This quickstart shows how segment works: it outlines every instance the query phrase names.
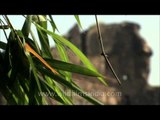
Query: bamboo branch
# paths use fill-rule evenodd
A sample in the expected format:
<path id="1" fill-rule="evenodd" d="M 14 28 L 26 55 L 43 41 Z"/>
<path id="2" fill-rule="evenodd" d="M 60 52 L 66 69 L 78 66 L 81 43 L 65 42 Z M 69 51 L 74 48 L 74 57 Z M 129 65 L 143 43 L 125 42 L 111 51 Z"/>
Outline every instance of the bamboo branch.
<path id="1" fill-rule="evenodd" d="M 11 23 L 8 17 L 6 16 L 8 15 L 4 15 L 3 17 L 6 21 L 8 25 L 11 29 L 11 31 L 12 29 L 15 34 L 19 42 L 22 44 L 22 42 L 19 36 L 14 28 Z"/>
<path id="2" fill-rule="evenodd" d="M 119 84 L 120 85 L 121 85 L 121 81 L 119 79 L 112 66 L 108 58 L 108 56 L 105 52 L 103 42 L 101 33 L 100 28 L 97 17 L 97 15 L 95 15 L 96 23 L 97 28 L 98 32 L 98 34 L 100 42 L 102 53 L 102 57 L 103 55 L 110 69 L 117 80 Z"/>

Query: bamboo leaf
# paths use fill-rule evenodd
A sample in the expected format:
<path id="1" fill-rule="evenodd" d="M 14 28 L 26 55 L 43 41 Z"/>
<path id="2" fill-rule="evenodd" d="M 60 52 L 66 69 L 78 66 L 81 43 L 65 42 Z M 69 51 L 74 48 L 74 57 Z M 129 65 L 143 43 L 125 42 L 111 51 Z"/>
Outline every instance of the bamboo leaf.
<path id="1" fill-rule="evenodd" d="M 26 99 L 24 91 L 22 87 L 19 83 L 18 78 L 10 88 L 11 92 L 12 90 L 12 94 L 14 94 L 17 99 L 17 104 L 19 105 L 23 105 L 27 103 L 27 99 Z"/>
<path id="2" fill-rule="evenodd" d="M 82 66 L 69 63 L 57 60 L 51 59 L 46 58 L 45 60 L 53 67 L 56 69 L 58 69 L 71 72 L 76 73 L 78 73 L 84 75 L 96 77 L 104 77 L 102 75 L 96 72 L 85 67 L 82 67 Z"/>
<path id="3" fill-rule="evenodd" d="M 65 47 L 58 42 L 54 42 L 56 43 L 56 46 L 58 50 L 60 57 L 62 61 L 69 62 L 69 60 Z M 65 72 L 66 79 L 70 81 L 71 81 L 71 73 L 67 72 Z"/>
<path id="4" fill-rule="evenodd" d="M 56 47 L 60 56 L 61 60 L 67 62 L 69 62 L 69 59 L 65 48 L 60 42 L 56 41 L 54 41 L 56 45 Z M 56 28 L 58 30 L 55 24 L 51 15 L 49 15 L 49 16 L 51 20 L 50 22 L 53 30 L 54 33 Z M 71 81 L 71 73 L 67 72 L 64 72 L 65 76 L 67 80 Z"/>
<path id="5" fill-rule="evenodd" d="M 0 42 L 0 48 L 4 50 L 6 49 L 7 44 L 1 41 Z"/>
<path id="6" fill-rule="evenodd" d="M 7 101 L 7 104 L 10 105 L 17 105 L 17 101 L 16 100 L 14 96 L 13 98 L 13 93 L 12 92 L 8 87 L 6 84 L 2 83 L 0 85 L 0 90 L 3 95 Z"/>
<path id="7" fill-rule="evenodd" d="M 71 105 L 73 104 L 69 97 L 66 96 L 62 91 L 63 90 L 59 90 L 61 89 L 55 85 L 53 85 L 53 81 L 49 81 L 52 80 L 50 78 L 46 76 L 48 78 L 46 79 L 47 81 L 42 80 L 40 81 L 44 83 L 48 86 L 45 87 L 47 87 L 49 91 L 48 92 L 52 93 L 50 96 L 50 97 L 55 98 L 60 102 L 64 104 Z"/>
<path id="8" fill-rule="evenodd" d="M 40 50 L 38 43 L 38 41 L 35 36 L 32 30 L 30 31 L 31 35 L 32 38 L 36 48 L 37 48 L 37 53 L 41 54 L 39 53 L 41 53 Z"/>
<path id="9" fill-rule="evenodd" d="M 52 32 L 43 28 L 37 24 L 35 24 L 38 28 L 44 31 L 50 35 L 55 41 L 58 41 L 67 46 L 77 55 L 84 64 L 85 65 L 87 65 L 85 66 L 92 70 L 96 72 L 98 72 L 95 67 L 94 67 L 83 53 L 74 45 L 66 39 L 61 36 L 59 36 L 59 35 Z M 104 79 L 100 78 L 98 78 L 104 85 L 108 86 L 106 82 L 105 83 Z"/>
<path id="10" fill-rule="evenodd" d="M 37 29 L 39 39 L 41 46 L 43 53 L 42 51 L 42 56 L 50 57 L 51 59 L 52 55 L 50 49 L 49 41 L 48 38 L 47 33 L 39 29 L 38 30 L 36 26 L 36 30 Z M 47 24 L 46 17 L 44 16 L 37 16 L 38 20 L 36 23 L 40 26 L 45 29 L 47 29 Z"/>
<path id="11" fill-rule="evenodd" d="M 76 19 L 78 24 L 81 29 L 82 27 L 82 26 L 78 15 L 74 15 L 75 19 Z"/>
<path id="12" fill-rule="evenodd" d="M 41 66 L 37 66 L 37 69 L 42 73 L 50 77 L 55 81 L 67 87 L 77 94 L 84 98 L 90 102 L 97 105 L 102 105 L 102 103 L 92 97 L 89 96 L 78 87 L 73 84 L 72 84 L 63 78 L 59 76 L 55 75 L 50 71 L 46 69 L 45 69 Z"/>
<path id="13" fill-rule="evenodd" d="M 26 42 L 25 47 L 26 51 L 33 54 L 36 58 L 37 58 L 48 68 L 55 74 L 58 74 L 59 76 L 59 73 L 46 62 L 40 55 L 38 55 Z"/>
<path id="14" fill-rule="evenodd" d="M 41 105 L 48 104 L 47 97 L 54 99 L 58 104 L 73 105 L 72 96 L 74 94 L 65 94 L 64 87 L 70 90 L 74 92 L 88 101 L 93 104 L 102 105 L 102 103 L 83 91 L 74 81 L 72 81 L 71 73 L 76 73 L 80 74 L 99 78 L 99 80 L 105 84 L 103 77 L 95 68 L 90 62 L 84 54 L 73 44 L 63 37 L 55 33 L 55 30 L 59 31 L 58 30 L 56 25 L 51 15 L 50 14 L 48 20 L 46 15 L 27 15 L 24 23 L 21 30 L 16 30 L 11 23 L 9 18 L 5 14 L 4 17 L 5 23 L 0 19 L 3 24 L 7 23 L 11 31 L 11 32 L 8 38 L 6 33 L 7 44 L 0 41 L 0 49 L 5 50 L 4 56 L 0 56 L 2 63 L 1 67 L 2 75 L 0 73 L 0 90 L 6 99 L 8 104 L 17 105 Z M 50 47 L 49 42 L 48 35 L 51 36 L 55 43 L 59 53 L 61 60 L 54 60 L 52 56 Z M 84 66 L 77 65 L 69 63 L 69 60 L 67 52 L 68 49 L 72 50 L 80 59 L 83 62 Z M 35 35 L 31 30 L 31 24 L 34 23 L 37 31 L 40 43 L 41 49 L 40 48 L 34 35 Z M 78 25 L 82 28 L 80 20 L 78 15 L 74 16 L 77 21 Z M 52 32 L 48 30 L 47 26 L 47 22 L 50 22 L 53 30 Z M 51 96 L 45 96 L 38 94 L 43 92 L 47 93 L 51 93 Z M 32 39 L 28 38 L 31 33 Z M 52 97 L 52 92 L 54 94 Z"/>
<path id="15" fill-rule="evenodd" d="M 87 67 L 94 70 L 95 72 L 96 70 L 94 67 L 87 58 L 79 49 L 66 39 L 60 36 L 59 35 L 52 32 L 43 28 L 37 24 L 35 24 L 38 28 L 46 32 L 47 33 L 57 41 L 69 47 L 81 60 Z"/>
<path id="16" fill-rule="evenodd" d="M 52 27 L 54 33 L 56 29 L 59 33 L 59 31 L 51 15 L 49 15 L 50 20 L 49 21 Z"/>
<path id="17" fill-rule="evenodd" d="M 37 71 L 33 62 L 32 58 L 29 53 L 26 53 L 26 55 L 32 68 L 33 73 L 36 81 L 37 83 L 38 89 L 41 93 L 42 92 L 40 84 L 38 79 L 37 72 Z"/>
<path id="18" fill-rule="evenodd" d="M 31 25 L 32 16 L 31 15 L 27 15 L 26 19 L 22 28 L 22 30 L 21 30 L 24 36 L 27 37 L 29 36 Z"/>

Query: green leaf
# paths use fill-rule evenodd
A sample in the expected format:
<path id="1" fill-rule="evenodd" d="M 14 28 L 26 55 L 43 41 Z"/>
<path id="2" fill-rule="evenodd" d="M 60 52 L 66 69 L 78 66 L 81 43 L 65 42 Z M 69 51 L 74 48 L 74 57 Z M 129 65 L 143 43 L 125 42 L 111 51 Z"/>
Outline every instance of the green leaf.
<path id="1" fill-rule="evenodd" d="M 58 50 L 60 57 L 62 61 L 69 62 L 69 60 L 66 50 L 64 46 L 58 42 L 54 42 L 56 43 L 56 46 Z M 71 73 L 67 72 L 63 73 L 65 74 L 67 80 L 71 81 Z"/>
<path id="2" fill-rule="evenodd" d="M 69 60 L 65 47 L 59 42 L 58 41 L 54 41 L 58 50 L 61 60 L 68 62 Z M 51 15 L 49 15 L 50 18 L 52 22 L 54 22 Z M 52 28 L 55 28 L 55 24 L 51 24 Z M 54 30 L 53 31 L 54 33 Z"/>
<path id="3" fill-rule="evenodd" d="M 37 26 L 36 28 L 38 35 L 42 51 L 42 56 L 45 57 L 43 56 L 50 57 L 51 59 L 52 55 L 50 49 L 48 37 L 46 33 L 46 32 L 43 31 L 39 29 L 37 29 Z M 47 24 L 46 15 L 33 15 L 32 18 L 33 21 L 40 26 L 45 29 L 47 29 Z"/>
<path id="4" fill-rule="evenodd" d="M 46 21 L 46 15 L 33 15 L 32 17 L 32 21 L 37 22 L 35 23 Z"/>
<path id="5" fill-rule="evenodd" d="M 48 20 L 46 15 L 37 15 L 33 16 L 29 15 L 24 18 L 26 18 L 21 30 L 16 30 L 12 25 L 8 17 L 4 15 L 4 19 L 10 27 L 11 32 L 9 36 L 8 42 L 7 44 L 0 41 L 0 49 L 6 50 L 4 56 L 1 57 L 3 61 L 2 70 L 4 70 L 3 75 L 0 74 L 0 90 L 7 100 L 8 104 L 21 105 L 39 105 L 46 104 L 47 97 L 38 95 L 41 92 L 55 93 L 55 96 L 48 96 L 55 100 L 60 104 L 72 105 L 72 94 L 65 94 L 65 90 L 70 90 L 76 93 L 85 99 L 94 104 L 99 104 L 97 105 L 103 104 L 97 100 L 86 93 L 72 80 L 71 73 L 76 73 L 94 77 L 98 77 L 103 83 L 103 77 L 94 67 L 83 53 L 79 49 L 66 39 L 55 33 L 55 29 L 58 31 L 56 24 L 55 24 L 51 15 L 50 14 Z M 47 68 L 33 55 L 24 50 L 24 43 L 29 44 L 33 50 L 45 59 L 47 63 L 58 71 L 60 75 L 54 74 L 51 70 Z M 85 66 L 76 65 L 69 63 L 69 60 L 67 52 L 68 49 L 71 49 L 81 60 Z M 50 47 L 49 42 L 48 35 L 50 35 L 54 41 L 58 50 L 61 60 L 54 60 L 52 56 Z M 41 50 L 38 45 L 34 35 L 31 30 L 31 23 L 35 23 L 41 47 Z M 47 22 L 50 22 L 51 26 L 52 26 L 53 32 L 49 31 L 47 27 Z M 78 15 L 75 15 L 75 19 L 76 19 L 79 26 L 82 27 Z M 32 39 L 28 38 L 31 33 Z M 63 91 L 64 87 L 67 88 Z"/>
<path id="6" fill-rule="evenodd" d="M 6 49 L 7 44 L 1 41 L 0 42 L 0 48 L 4 50 Z"/>
<path id="7" fill-rule="evenodd" d="M 0 85 L 0 90 L 3 95 L 7 101 L 7 104 L 10 105 L 17 105 L 17 102 L 15 97 L 13 97 L 13 94 L 11 90 L 10 90 L 6 84 L 2 83 Z"/>
<path id="8" fill-rule="evenodd" d="M 82 26 L 78 15 L 74 15 L 75 19 L 76 19 L 78 24 L 81 29 L 82 27 Z"/>
<path id="9" fill-rule="evenodd" d="M 29 36 L 31 25 L 32 16 L 31 15 L 27 15 L 26 19 L 22 28 L 22 30 L 21 30 L 24 36 L 27 37 Z"/>
<path id="10" fill-rule="evenodd" d="M 22 75 L 19 75 L 19 83 L 22 87 L 27 96 L 29 96 L 29 80 L 24 78 Z"/>
<path id="11" fill-rule="evenodd" d="M 17 105 L 18 103 L 18 99 L 12 91 L 13 90 L 11 90 L 7 87 L 8 90 L 10 94 L 9 97 L 13 100 L 11 101 L 7 99 L 8 101 L 7 100 L 8 104 L 13 105 Z"/>
<path id="12" fill-rule="evenodd" d="M 94 67 L 83 53 L 74 45 L 66 39 L 60 36 L 59 35 L 52 32 L 43 28 L 37 24 L 35 24 L 38 28 L 44 31 L 50 35 L 50 36 L 54 38 L 54 40 L 55 40 L 69 47 L 81 60 L 87 67 L 94 70 L 95 72 L 96 70 Z"/>
<path id="13" fill-rule="evenodd" d="M 65 103 L 55 91 L 54 91 L 43 82 L 43 80 L 40 80 L 42 88 L 43 93 L 42 91 L 42 93 L 38 93 L 39 95 L 40 96 L 45 97 L 49 97 L 63 104 L 65 104 Z"/>
<path id="14" fill-rule="evenodd" d="M 54 81 L 50 79 L 51 78 L 46 76 L 45 79 L 46 77 L 46 81 L 42 80 L 40 80 L 48 86 L 45 87 L 47 87 L 49 91 L 47 91 L 53 94 L 49 97 L 55 98 L 60 102 L 67 105 L 72 105 L 73 104 L 70 98 L 65 95 L 62 91 L 57 85 L 53 83 Z"/>
<path id="15" fill-rule="evenodd" d="M 51 15 L 49 15 L 50 20 L 49 21 L 52 27 L 54 33 L 56 29 L 59 33 L 59 31 Z"/>
<path id="16" fill-rule="evenodd" d="M 32 30 L 30 31 L 31 35 L 31 36 L 35 45 L 37 49 L 37 53 L 41 54 L 39 53 L 41 53 L 40 50 L 39 46 L 37 41 L 38 41 L 35 36 Z"/>
<path id="17" fill-rule="evenodd" d="M 27 99 L 26 99 L 24 91 L 22 87 L 19 83 L 18 79 L 14 82 L 13 86 L 10 87 L 11 92 L 12 90 L 12 94 L 14 94 L 17 99 L 17 103 L 18 105 L 22 105 L 27 104 Z"/>
<path id="18" fill-rule="evenodd" d="M 56 45 L 58 52 L 60 56 L 60 58 L 62 61 L 69 62 L 69 59 L 65 48 L 62 44 L 57 41 L 54 41 Z M 58 30 L 55 23 L 54 23 L 53 19 L 51 15 L 49 15 L 49 18 L 52 20 L 50 22 L 54 33 L 55 31 L 56 28 Z M 64 72 L 64 73 L 66 77 L 66 79 L 70 81 L 71 79 L 71 73 L 67 72 Z"/>
<path id="19" fill-rule="evenodd" d="M 78 87 L 75 85 L 70 83 L 70 82 L 59 76 L 55 75 L 50 71 L 46 69 L 45 69 L 41 66 L 37 66 L 37 69 L 42 73 L 50 77 L 55 81 L 67 87 L 77 94 L 84 98 L 93 104 L 100 105 L 101 105 L 103 104 L 94 98 L 89 96 Z"/>
<path id="20" fill-rule="evenodd" d="M 104 77 L 102 75 L 96 72 L 85 67 L 82 67 L 82 66 L 69 63 L 57 60 L 49 59 L 47 58 L 45 59 L 53 68 L 62 70 L 71 72 L 75 73 L 79 73 L 79 74 L 91 76 L 96 77 Z"/>
<path id="21" fill-rule="evenodd" d="M 85 65 L 90 69 L 96 72 L 98 72 L 95 67 L 94 67 L 83 53 L 74 45 L 66 39 L 61 36 L 50 31 L 43 28 L 37 24 L 35 24 L 38 28 L 44 31 L 50 35 L 52 37 L 53 37 L 54 40 L 59 42 L 69 47 L 80 59 L 83 63 Z M 108 86 L 106 82 L 101 78 L 97 78 L 105 85 Z"/>
<path id="22" fill-rule="evenodd" d="M 59 42 L 58 41 L 54 41 L 56 45 L 56 47 L 60 56 L 60 58 L 62 61 L 69 62 L 69 60 L 65 47 Z M 55 24 L 51 15 L 49 15 L 49 16 L 51 20 L 50 22 L 54 33 L 55 31 L 56 28 L 58 32 L 58 30 Z M 70 81 L 71 81 L 71 73 L 67 72 L 62 73 L 65 74 L 66 79 Z"/>
<path id="23" fill-rule="evenodd" d="M 26 55 L 32 68 L 33 73 L 36 81 L 37 83 L 38 89 L 41 93 L 42 92 L 41 88 L 37 74 L 37 71 L 33 62 L 32 58 L 29 53 L 26 53 Z"/>
<path id="24" fill-rule="evenodd" d="M 46 33 L 46 32 L 43 31 L 39 29 L 37 29 L 39 39 L 43 53 L 42 55 L 45 56 L 47 55 L 47 57 L 52 57 L 52 55 L 50 49 L 48 37 Z M 47 22 L 45 21 L 41 22 L 38 24 L 45 29 L 47 29 Z"/>

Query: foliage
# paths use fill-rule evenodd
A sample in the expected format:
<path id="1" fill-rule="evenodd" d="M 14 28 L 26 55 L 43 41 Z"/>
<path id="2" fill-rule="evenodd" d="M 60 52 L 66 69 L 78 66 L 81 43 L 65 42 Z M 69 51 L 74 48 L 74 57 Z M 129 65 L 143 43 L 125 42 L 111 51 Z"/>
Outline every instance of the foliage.
<path id="1" fill-rule="evenodd" d="M 4 52 L 0 54 L 0 91 L 3 95 L 7 101 L 7 104 L 14 105 L 42 105 L 48 104 L 47 98 L 48 97 L 57 101 L 57 104 L 73 105 L 72 97 L 65 94 L 64 87 L 79 95 L 93 104 L 103 104 L 92 97 L 87 95 L 72 79 L 71 74 L 76 73 L 89 76 L 96 77 L 104 84 L 107 85 L 103 79 L 104 78 L 95 68 L 84 54 L 74 45 L 71 42 L 60 35 L 56 34 L 55 31 L 58 30 L 56 25 L 51 15 L 29 15 L 25 16 L 25 21 L 23 25 L 21 30 L 16 30 L 13 26 L 7 15 L 3 16 L 4 20 L 0 19 L 1 26 L 0 29 L 4 31 L 8 28 L 11 31 L 8 37 L 6 34 L 7 43 L 5 43 L 0 40 L 0 49 L 4 49 Z M 73 51 L 80 59 L 84 65 L 84 66 L 77 65 L 69 63 L 69 59 L 66 51 L 66 47 Z M 54 42 L 60 56 L 61 60 L 56 60 L 52 54 L 51 51 L 48 36 L 50 36 Z M 34 37 L 36 33 L 33 33 L 31 25 L 35 25 L 38 35 L 39 39 L 37 41 Z M 53 31 L 48 30 L 47 23 L 50 23 L 53 29 Z M 76 20 L 81 28 L 81 25 L 79 17 L 75 15 Z M 40 93 L 52 93 L 52 95 L 46 96 Z M 6 21 L 7 25 L 4 25 Z M 29 37 L 30 34 L 33 37 Z M 38 43 L 39 40 L 40 46 Z"/>

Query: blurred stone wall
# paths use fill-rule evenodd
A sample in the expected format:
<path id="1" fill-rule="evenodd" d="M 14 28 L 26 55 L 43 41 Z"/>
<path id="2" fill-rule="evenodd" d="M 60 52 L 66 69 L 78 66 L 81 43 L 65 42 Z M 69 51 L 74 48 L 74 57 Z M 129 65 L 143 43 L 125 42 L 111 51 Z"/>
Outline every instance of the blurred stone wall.
<path id="1" fill-rule="evenodd" d="M 148 78 L 150 71 L 150 58 L 152 55 L 152 51 L 150 47 L 146 41 L 139 33 L 140 25 L 130 22 L 124 22 L 117 24 L 100 24 L 100 27 L 104 44 L 105 50 L 108 55 L 111 62 L 117 74 L 122 82 L 120 87 L 115 80 L 108 81 L 109 85 L 109 89 L 115 89 L 122 92 L 122 96 L 121 96 L 120 100 L 116 100 L 112 99 L 112 101 L 119 101 L 115 104 L 132 104 L 130 105 L 136 104 L 140 105 L 145 104 L 160 104 L 160 87 L 151 87 L 148 83 Z M 82 50 L 84 54 L 88 56 L 92 62 L 100 72 L 107 76 L 114 79 L 114 77 L 111 72 L 109 68 L 101 55 L 101 50 L 99 42 L 97 33 L 97 29 L 95 25 L 92 26 L 87 30 L 81 33 L 77 25 L 75 25 L 65 36 L 74 44 L 80 49 Z M 106 104 L 112 104 L 112 102 L 110 103 L 106 101 Z M 71 59 L 75 59 L 72 55 Z M 91 83 L 94 86 L 95 83 Z M 75 79 L 77 78 L 75 75 Z"/>

